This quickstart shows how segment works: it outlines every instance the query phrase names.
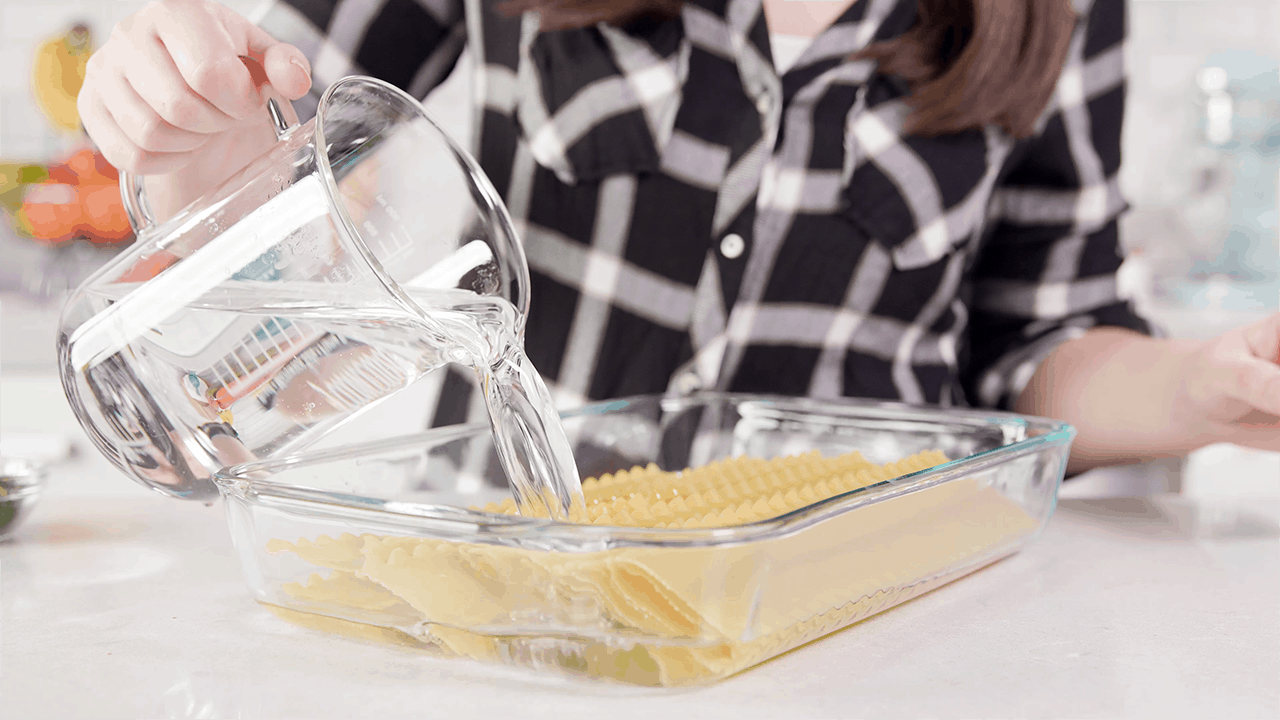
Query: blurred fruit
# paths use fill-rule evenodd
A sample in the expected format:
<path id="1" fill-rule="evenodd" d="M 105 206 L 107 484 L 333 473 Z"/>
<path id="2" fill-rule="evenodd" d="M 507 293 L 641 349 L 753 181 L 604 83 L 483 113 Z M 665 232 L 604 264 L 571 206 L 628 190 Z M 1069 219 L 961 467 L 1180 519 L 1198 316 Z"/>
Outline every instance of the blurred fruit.
<path id="1" fill-rule="evenodd" d="M 118 173 L 100 154 L 88 148 L 76 152 L 66 160 L 49 168 L 46 179 L 37 183 L 26 185 L 22 203 L 16 215 L 18 232 L 46 244 L 59 244 L 82 238 L 94 244 L 114 244 L 128 240 L 133 235 L 118 190 Z"/>
<path id="2" fill-rule="evenodd" d="M 16 213 L 22 204 L 27 186 L 44 181 L 48 178 L 48 169 L 44 166 L 28 163 L 0 163 L 0 209 L 6 211 L 11 214 Z"/>
<path id="3" fill-rule="evenodd" d="M 83 84 L 88 60 L 93 51 L 91 30 L 86 26 L 79 23 L 62 36 L 43 43 L 37 51 L 34 67 L 33 89 L 38 105 L 53 124 L 60 129 L 75 133 L 79 133 L 81 127 L 76 102 L 77 96 Z"/>

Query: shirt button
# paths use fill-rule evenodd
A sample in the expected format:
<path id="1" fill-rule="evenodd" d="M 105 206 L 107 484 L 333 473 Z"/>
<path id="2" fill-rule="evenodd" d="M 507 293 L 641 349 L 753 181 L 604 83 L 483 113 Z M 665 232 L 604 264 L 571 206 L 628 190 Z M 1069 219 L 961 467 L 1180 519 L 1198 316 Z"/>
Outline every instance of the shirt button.
<path id="1" fill-rule="evenodd" d="M 726 258 L 731 260 L 740 257 L 745 249 L 745 240 L 738 234 L 732 233 L 725 236 L 720 243 L 720 252 Z"/>

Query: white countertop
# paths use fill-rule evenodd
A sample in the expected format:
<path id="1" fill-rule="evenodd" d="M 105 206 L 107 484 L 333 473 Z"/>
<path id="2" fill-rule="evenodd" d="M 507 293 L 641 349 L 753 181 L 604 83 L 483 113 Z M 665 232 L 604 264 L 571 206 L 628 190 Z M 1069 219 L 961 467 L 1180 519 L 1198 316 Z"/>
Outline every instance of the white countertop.
<path id="1" fill-rule="evenodd" d="M 89 448 L 87 453 L 54 469 L 46 497 L 16 539 L 0 545 L 0 718 L 65 717 L 330 717 L 467 716 L 734 717 L 1275 717 L 1280 714 L 1280 483 L 1264 463 L 1201 463 L 1199 483 L 1255 476 L 1236 493 L 1120 498 L 1079 498 L 1087 482 L 1070 486 L 1047 530 L 1024 553 L 708 688 L 661 691 L 565 680 L 549 681 L 465 661 L 437 659 L 410 650 L 328 635 L 286 623 L 249 599 L 219 506 L 207 507 L 150 494 L 118 474 Z M 9 383 L 4 429 L 48 430 L 9 402 L 23 392 L 29 409 L 54 390 L 38 382 Z"/>

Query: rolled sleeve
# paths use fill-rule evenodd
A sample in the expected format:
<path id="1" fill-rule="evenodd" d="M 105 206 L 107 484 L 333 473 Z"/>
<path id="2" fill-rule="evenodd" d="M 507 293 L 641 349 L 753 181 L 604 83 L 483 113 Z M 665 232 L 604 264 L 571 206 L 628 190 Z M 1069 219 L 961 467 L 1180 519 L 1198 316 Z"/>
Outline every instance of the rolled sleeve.
<path id="1" fill-rule="evenodd" d="M 967 394 L 983 406 L 1012 408 L 1041 362 L 1061 344 L 1099 326 L 1118 326 L 1149 334 L 1151 328 L 1118 293 L 1117 272 L 1123 260 L 1118 239 L 1117 217 L 1127 208 L 1118 188 L 1121 130 L 1125 98 L 1124 44 L 1126 21 L 1124 0 L 1097 0 L 1081 14 L 1052 104 L 1042 119 L 1041 131 L 1027 142 L 992 200 L 993 228 L 974 270 L 969 361 L 964 378 Z"/>

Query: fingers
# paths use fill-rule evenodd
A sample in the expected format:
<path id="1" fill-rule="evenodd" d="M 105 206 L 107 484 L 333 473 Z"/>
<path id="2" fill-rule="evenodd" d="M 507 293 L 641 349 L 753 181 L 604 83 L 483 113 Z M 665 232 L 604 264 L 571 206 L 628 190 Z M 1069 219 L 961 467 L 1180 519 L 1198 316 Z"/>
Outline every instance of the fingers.
<path id="1" fill-rule="evenodd" d="M 179 169 L 184 162 L 195 162 L 213 138 L 223 133 L 246 133 L 264 113 L 261 84 L 268 82 L 283 96 L 295 100 L 310 91 L 311 80 L 308 62 L 297 48 L 281 43 L 225 6 L 203 0 L 163 0 L 118 23 L 107 43 L 92 56 L 78 103 L 86 130 L 116 167 L 143 174 Z M 253 57 L 260 62 L 246 65 L 244 57 Z"/>
<path id="2" fill-rule="evenodd" d="M 181 153 L 196 150 L 207 142 L 209 135 L 194 132 L 180 128 L 168 122 L 141 97 L 125 77 L 120 73 L 111 73 L 100 85 L 102 92 L 111 96 L 113 100 L 110 110 L 112 117 L 128 139 L 142 150 L 151 153 Z"/>
<path id="3" fill-rule="evenodd" d="M 1249 350 L 1255 357 L 1275 363 L 1280 363 L 1280 313 L 1275 313 L 1267 318 L 1244 329 L 1244 340 Z"/>
<path id="4" fill-rule="evenodd" d="M 291 101 L 296 100 L 304 96 L 311 90 L 312 82 L 309 64 L 301 51 L 291 45 L 277 44 L 267 49 L 263 56 L 263 65 L 271 85 L 287 99 Z"/>
<path id="5" fill-rule="evenodd" d="M 133 41 L 133 45 L 126 50 L 123 66 L 118 69 L 141 98 L 172 126 L 207 135 L 232 127 L 236 119 L 225 113 L 197 94 L 182 76 L 166 48 L 155 35 L 149 35 Z M 241 72 L 248 73 L 237 58 L 235 63 L 241 66 Z"/>
<path id="6" fill-rule="evenodd" d="M 1265 426 L 1243 427 L 1233 426 L 1228 428 L 1224 428 L 1218 436 L 1214 438 L 1214 442 L 1228 442 L 1240 446 L 1275 452 L 1280 452 L 1280 426 Z"/>
<path id="7" fill-rule="evenodd" d="M 268 33 L 222 5 L 214 4 L 211 9 L 227 29 L 238 47 L 244 46 L 243 54 L 257 59 L 266 71 L 267 79 L 275 90 L 291 101 L 303 97 L 311 88 L 310 66 L 304 54 L 296 47 L 278 41 Z"/>
<path id="8" fill-rule="evenodd" d="M 1253 410 L 1240 418 L 1236 421 L 1236 425 L 1240 427 L 1269 430 L 1277 435 L 1277 440 L 1280 440 L 1280 416 L 1274 414 L 1266 413 L 1260 410 Z"/>
<path id="9" fill-rule="evenodd" d="M 1263 412 L 1273 415 L 1280 415 L 1280 313 L 1276 313 L 1263 320 L 1243 329 L 1241 334 L 1245 352 L 1237 352 L 1224 369 L 1223 375 L 1226 385 L 1224 390 L 1232 396 Z"/>
<path id="10" fill-rule="evenodd" d="M 185 165 L 189 157 L 188 153 L 147 152 L 143 150 L 129 138 L 98 96 L 95 88 L 87 87 L 82 90 L 78 99 L 78 107 L 83 123 L 103 155 L 112 166 L 143 175 L 161 174 L 173 171 Z"/>
<path id="11" fill-rule="evenodd" d="M 1273 363 L 1254 357 L 1241 357 L 1228 362 L 1216 371 L 1220 391 L 1227 396 L 1240 401 L 1256 409 L 1272 415 L 1280 415 L 1280 367 Z"/>
<path id="12" fill-rule="evenodd" d="M 215 17 L 203 3 L 190 3 L 184 12 L 158 13 L 153 21 L 155 34 L 171 64 L 190 92 L 230 118 L 241 120 L 260 110 L 261 97 L 240 57 L 250 52 L 246 28 L 239 23 L 227 23 L 224 17 Z"/>

